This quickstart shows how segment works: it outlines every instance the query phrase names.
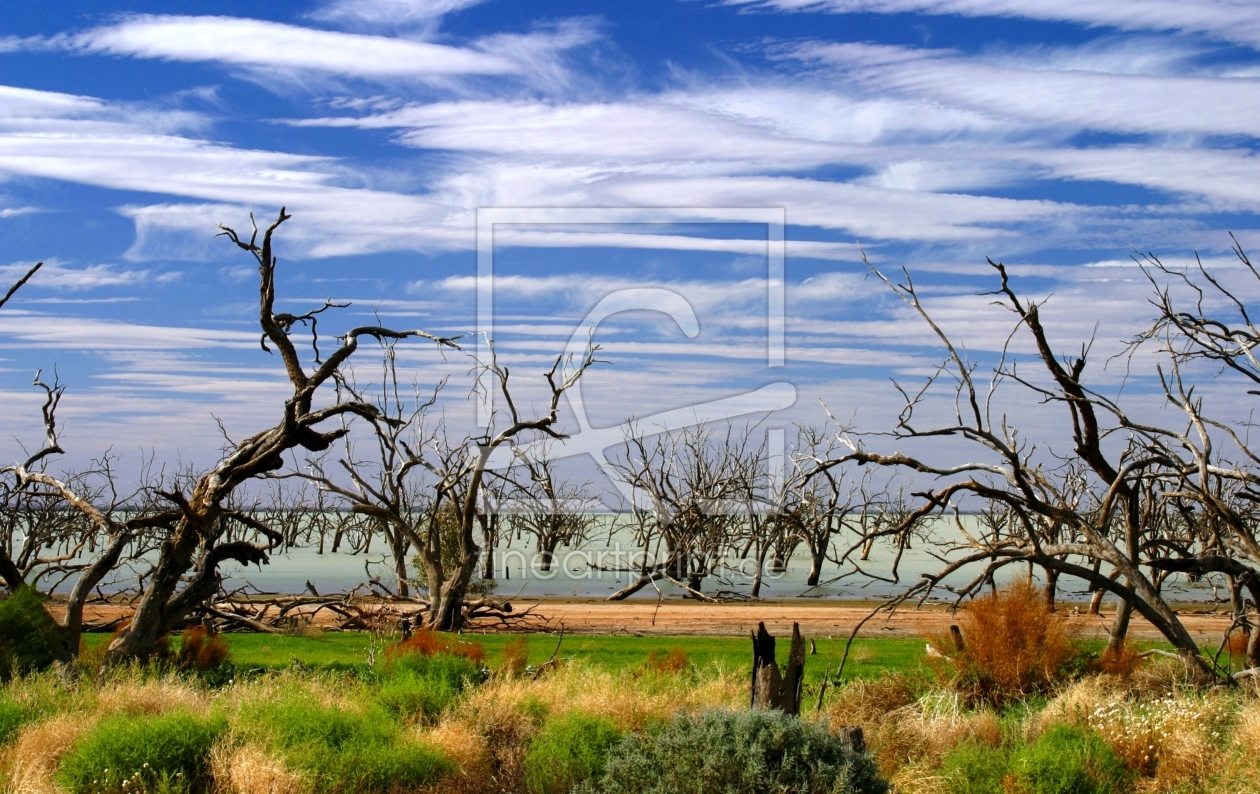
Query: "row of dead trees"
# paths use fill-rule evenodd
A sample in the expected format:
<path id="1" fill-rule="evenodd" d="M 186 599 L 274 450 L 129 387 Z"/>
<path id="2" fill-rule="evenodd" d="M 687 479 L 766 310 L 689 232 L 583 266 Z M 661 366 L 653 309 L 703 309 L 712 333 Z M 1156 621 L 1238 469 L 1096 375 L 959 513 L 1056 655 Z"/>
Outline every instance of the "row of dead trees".
<path id="1" fill-rule="evenodd" d="M 643 553 L 615 570 L 630 577 L 618 600 L 666 579 L 696 598 L 719 599 L 731 559 L 751 561 L 752 596 L 761 593 L 761 575 L 805 551 L 810 561 L 809 584 L 818 584 L 828 560 L 844 575 L 899 584 L 902 554 L 918 544 L 941 562 L 878 608 L 887 611 L 949 590 L 960 601 L 991 585 L 1001 570 L 1017 564 L 1041 571 L 1051 600 L 1068 579 L 1117 602 L 1111 645 L 1123 644 L 1134 612 L 1150 622 L 1189 663 L 1215 679 L 1227 674 L 1198 647 L 1170 602 L 1167 585 L 1179 577 L 1222 580 L 1236 620 L 1229 631 L 1249 634 L 1248 665 L 1260 668 L 1256 605 L 1260 597 L 1260 452 L 1252 449 L 1247 425 L 1215 414 L 1193 379 L 1211 380 L 1213 400 L 1257 393 L 1260 335 L 1240 294 L 1260 284 L 1260 275 L 1240 248 L 1235 251 L 1251 284 L 1227 283 L 1203 268 L 1189 273 L 1143 257 L 1154 309 L 1151 326 L 1129 344 L 1129 363 L 1156 360 L 1159 411 L 1128 409 L 1116 391 L 1093 387 L 1087 378 L 1090 344 L 1064 357 L 1043 322 L 1043 303 L 1020 295 L 1002 264 L 993 264 L 994 300 L 1012 313 L 1014 347 L 983 368 L 936 323 L 907 273 L 899 283 L 870 268 L 934 334 L 944 353 L 937 371 L 916 388 L 897 387 L 905 402 L 893 427 L 866 429 L 832 419 L 828 429 L 799 428 L 780 466 L 752 427 L 703 426 L 675 432 L 633 431 L 612 461 L 626 527 Z M 135 488 L 120 493 L 109 457 L 74 475 L 53 476 L 49 464 L 61 454 L 55 417 L 64 389 L 39 377 L 45 439 L 26 459 L 2 469 L 0 574 L 5 586 L 69 593 L 58 623 L 67 660 L 77 651 L 85 604 L 124 584 L 134 588 L 134 614 L 111 642 L 106 664 L 147 655 L 164 634 L 220 603 L 222 563 L 263 564 L 275 551 L 302 544 L 363 552 L 380 543 L 394 566 L 392 582 L 374 581 L 385 596 L 414 603 L 433 629 L 458 630 L 480 616 L 503 619 L 511 610 L 477 585 L 494 574 L 493 550 L 505 534 L 531 535 L 546 567 L 560 548 L 582 544 L 594 530 L 588 485 L 567 481 L 537 438 L 562 442 L 560 402 L 596 360 L 596 348 L 557 360 L 545 374 L 546 406 L 536 414 L 519 410 L 509 370 L 494 357 L 475 362 L 477 387 L 500 405 L 489 426 L 473 438 L 453 437 L 434 410 L 442 384 L 426 390 L 406 382 L 397 362 L 400 345 L 429 344 L 435 355 L 460 349 L 461 339 L 370 325 L 349 329 L 321 351 L 317 325 L 332 302 L 298 316 L 276 310 L 273 234 L 290 217 L 282 211 L 271 225 L 244 238 L 226 227 L 222 233 L 258 264 L 260 345 L 280 360 L 292 388 L 270 426 L 240 441 L 226 440 L 222 459 L 208 471 L 168 473 L 150 462 Z M 350 363 L 362 340 L 374 342 L 381 353 L 379 373 L 361 383 Z M 1066 449 L 1019 432 L 1058 421 Z M 877 571 L 870 562 L 876 547 L 891 554 Z M 957 532 L 934 533 L 942 519 L 954 522 Z M 511 466 L 490 465 L 506 449 Z"/>

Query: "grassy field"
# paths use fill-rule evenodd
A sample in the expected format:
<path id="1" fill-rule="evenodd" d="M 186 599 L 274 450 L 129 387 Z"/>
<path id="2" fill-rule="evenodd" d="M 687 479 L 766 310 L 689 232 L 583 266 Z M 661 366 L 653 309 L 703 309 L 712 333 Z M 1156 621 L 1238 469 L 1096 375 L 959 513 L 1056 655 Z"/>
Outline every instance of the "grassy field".
<path id="1" fill-rule="evenodd" d="M 751 665 L 751 641 L 743 638 L 703 637 L 568 635 L 563 638 L 557 656 L 597 664 L 613 673 L 645 668 L 650 653 L 664 653 L 681 648 L 694 670 L 719 666 L 729 671 L 741 670 Z M 233 664 L 239 669 L 281 670 L 298 664 L 310 668 L 366 669 L 373 642 L 381 653 L 385 643 L 397 638 L 380 639 L 366 633 L 326 632 L 308 635 L 226 634 Z M 845 665 L 844 679 L 870 678 L 919 666 L 925 657 L 925 643 L 922 639 L 874 638 L 856 640 Z M 506 642 L 526 636 L 529 643 L 529 663 L 536 665 L 547 661 L 556 650 L 556 635 L 495 635 L 465 635 L 466 641 L 479 643 L 485 648 L 487 661 L 493 666 Z M 834 673 L 844 652 L 844 640 L 816 640 L 817 653 L 806 657 L 806 683 L 813 686 L 829 669 Z M 781 637 L 776 648 L 780 664 L 786 662 L 790 640 Z M 86 635 L 89 649 L 107 641 L 108 635 Z"/>
<path id="2" fill-rule="evenodd" d="M 998 595 L 978 600 L 958 616 L 965 643 L 941 640 L 950 656 L 928 659 L 923 638 L 877 637 L 855 641 L 843 678 L 820 699 L 823 677 L 835 673 L 846 642 L 819 638 L 807 656 L 800 718 L 749 707 L 750 640 L 743 638 L 700 636 L 567 635 L 557 648 L 557 635 L 418 635 L 401 647 L 396 637 L 359 633 L 184 635 L 156 660 L 102 671 L 94 661 L 109 636 L 91 635 L 79 677 L 50 668 L 0 685 L 0 794 L 438 794 L 717 794 L 803 794 L 830 791 L 865 794 L 1260 794 L 1260 685 L 1250 679 L 1228 688 L 1172 657 L 1140 657 L 1138 645 L 1104 657 L 1097 642 L 1081 643 L 1032 586 L 1011 586 Z M 852 753 L 852 725 L 863 730 L 866 754 Z M 790 645 L 780 636 L 777 651 L 782 665 Z M 546 667 L 553 654 L 566 663 Z"/>

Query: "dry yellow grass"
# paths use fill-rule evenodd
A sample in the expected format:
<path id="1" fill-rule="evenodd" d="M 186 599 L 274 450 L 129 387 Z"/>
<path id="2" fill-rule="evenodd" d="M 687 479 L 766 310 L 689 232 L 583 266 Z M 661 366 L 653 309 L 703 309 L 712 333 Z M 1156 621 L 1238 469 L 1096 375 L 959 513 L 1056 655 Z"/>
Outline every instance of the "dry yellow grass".
<path id="1" fill-rule="evenodd" d="M 1031 721 L 1030 732 L 1035 735 L 1055 724 L 1070 724 L 1088 728 L 1090 715 L 1102 704 L 1124 697 L 1126 690 L 1120 686 L 1119 679 L 1109 676 L 1091 676 L 1074 683 L 1057 694 Z"/>
<path id="2" fill-rule="evenodd" d="M 1213 782 L 1229 764 L 1230 751 L 1225 740 L 1238 713 L 1238 696 L 1231 692 L 1205 692 L 1178 687 L 1159 696 L 1149 696 L 1141 688 L 1134 690 L 1109 677 L 1092 677 L 1073 684 L 1054 699 L 1033 719 L 1033 734 L 1054 723 L 1071 723 L 1097 731 L 1131 770 L 1140 774 L 1134 789 L 1141 792 L 1198 792 L 1238 790 L 1234 788 L 1221 788 Z M 1235 737 L 1249 735 L 1241 727 L 1235 731 Z"/>
<path id="3" fill-rule="evenodd" d="M 680 711 L 695 712 L 714 707 L 741 707 L 746 701 L 746 678 L 715 668 L 696 676 L 613 673 L 592 665 L 570 664 L 546 671 L 539 679 L 498 677 L 475 689 L 442 719 L 437 727 L 423 736 L 463 767 L 487 763 L 488 775 L 457 775 L 442 783 L 442 791 L 461 792 L 517 791 L 520 787 L 523 759 L 529 742 L 545 717 L 577 712 L 607 717 L 625 729 L 636 729 L 655 719 L 668 719 Z"/>
<path id="4" fill-rule="evenodd" d="M 868 749 L 884 775 L 898 792 L 934 792 L 942 790 L 944 782 L 936 770 L 942 757 L 963 741 L 970 740 L 997 746 L 1002 740 L 1002 728 L 997 715 L 989 709 L 969 710 L 962 695 L 947 691 L 933 691 L 917 699 L 908 681 L 895 675 L 871 681 L 853 681 L 841 688 L 823 714 L 832 726 L 859 725 L 863 728 Z"/>
<path id="5" fill-rule="evenodd" d="M 1216 790 L 1223 792 L 1237 792 L 1241 794 L 1260 794 L 1260 692 L 1253 686 L 1236 717 L 1227 759 L 1221 775 L 1216 781 Z"/>
<path id="6" fill-rule="evenodd" d="M 1260 759 L 1260 700 L 1253 694 L 1249 702 L 1242 707 L 1238 714 L 1232 738 L 1233 744 L 1244 754 Z"/>
<path id="7" fill-rule="evenodd" d="M 503 710 L 558 715 L 574 711 L 605 716 L 624 728 L 636 729 L 653 719 L 666 719 L 680 711 L 693 712 L 716 707 L 738 707 L 745 702 L 747 682 L 744 677 L 715 667 L 709 675 L 697 676 L 615 674 L 590 665 L 573 664 L 549 671 L 537 679 L 495 679 L 476 689 L 457 707 L 455 715 L 475 725 L 496 723 L 504 718 Z"/>
<path id="8" fill-rule="evenodd" d="M 828 700 L 824 713 L 832 725 L 857 725 L 865 728 L 874 726 L 885 719 L 889 712 L 911 705 L 917 700 L 915 689 L 907 678 L 901 675 L 890 675 L 872 679 L 856 679 L 835 690 Z"/>
<path id="9" fill-rule="evenodd" d="M 10 770 L 8 794 L 61 794 L 60 789 L 53 783 L 58 763 L 78 738 L 91 728 L 95 722 L 95 716 L 73 713 L 58 716 L 52 719 L 30 726 L 21 733 L 16 743 L 8 753 Z"/>
<path id="10" fill-rule="evenodd" d="M 916 762 L 902 767 L 894 774 L 888 778 L 891 794 L 945 794 L 948 790 L 948 780 L 932 765 L 920 762 Z"/>
<path id="11" fill-rule="evenodd" d="M 227 743 L 216 746 L 211 755 L 211 768 L 215 782 L 216 794 L 305 794 L 310 788 L 309 783 L 296 773 L 286 768 L 282 760 L 267 753 L 264 749 L 250 745 L 234 748 Z"/>
<path id="12" fill-rule="evenodd" d="M 429 730 L 419 731 L 416 735 L 419 740 L 440 751 L 457 766 L 457 771 L 445 778 L 433 787 L 434 794 L 479 794 L 483 792 L 492 792 L 497 789 L 496 760 L 486 739 L 466 723 L 455 721 L 446 721 Z"/>
<path id="13" fill-rule="evenodd" d="M 352 712 L 360 712 L 370 705 L 370 698 L 365 696 L 365 688 L 349 679 L 326 676 L 315 676 L 286 671 L 262 678 L 243 681 L 215 693 L 214 700 L 220 708 L 232 714 L 247 704 L 272 702 L 297 695 L 308 695 L 312 702 L 322 707 Z"/>
<path id="14" fill-rule="evenodd" d="M 202 714 L 211 706 L 211 698 L 208 693 L 173 675 L 159 678 L 126 677 L 110 681 L 101 688 L 97 697 L 97 708 L 105 714 L 122 714 L 130 716 L 157 715 L 180 709 Z"/>

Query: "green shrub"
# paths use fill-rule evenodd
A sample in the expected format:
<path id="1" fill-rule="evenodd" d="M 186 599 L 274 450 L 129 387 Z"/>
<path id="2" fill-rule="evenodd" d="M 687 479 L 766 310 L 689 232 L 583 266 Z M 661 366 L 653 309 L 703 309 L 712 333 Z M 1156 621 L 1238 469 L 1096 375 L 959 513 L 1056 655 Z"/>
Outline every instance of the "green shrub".
<path id="1" fill-rule="evenodd" d="M 201 792 L 209 787 L 208 753 L 224 728 L 221 722 L 203 719 L 189 713 L 174 713 L 148 717 L 118 716 L 104 720 L 79 740 L 61 762 L 57 780 L 76 794 L 93 794 L 122 791 L 124 781 L 138 774 L 147 784 L 146 788 L 180 792 Z"/>
<path id="2" fill-rule="evenodd" d="M 415 742 L 398 741 L 387 743 L 376 743 L 356 741 L 334 748 L 309 748 L 314 752 L 306 762 L 293 764 L 297 768 L 309 772 L 316 781 L 313 791 L 320 794 L 350 792 L 365 794 L 379 792 L 411 791 L 436 781 L 452 771 L 453 766 L 443 755 L 426 745 Z"/>
<path id="3" fill-rule="evenodd" d="M 460 691 L 467 685 L 481 682 L 484 676 L 481 667 L 474 661 L 462 656 L 443 653 L 428 655 L 414 653 L 400 655 L 390 660 L 386 666 L 386 678 L 397 677 L 416 677 L 444 680 L 456 691 Z"/>
<path id="4" fill-rule="evenodd" d="M 879 778 L 874 763 L 865 756 L 853 753 L 842 740 L 830 734 L 824 725 L 809 723 L 781 713 L 768 711 L 731 712 L 714 709 L 697 717 L 680 716 L 644 734 L 631 734 L 611 748 L 603 776 L 579 785 L 574 791 L 604 794 L 777 794 L 886 794 L 888 786 Z"/>
<path id="5" fill-rule="evenodd" d="M 465 657 L 447 654 L 427 656 L 419 654 L 407 654 L 396 657 L 388 663 L 375 697 L 377 703 L 390 713 L 405 720 L 435 716 L 452 703 L 467 686 L 481 681 L 483 674 L 479 665 Z"/>
<path id="6" fill-rule="evenodd" d="M 524 761 L 525 786 L 528 794 L 565 794 L 576 784 L 595 776 L 603 770 L 610 747 L 620 739 L 621 733 L 610 719 L 572 713 L 546 725 L 532 741 Z"/>
<path id="7" fill-rule="evenodd" d="M 1010 764 L 1010 753 L 1002 748 L 997 748 L 969 741 L 959 745 L 942 759 L 941 774 L 946 781 L 946 791 L 950 794 L 1006 794 L 1004 783 Z"/>
<path id="8" fill-rule="evenodd" d="M 1107 743 L 1095 733 L 1074 726 L 1058 725 L 1050 728 L 1030 745 L 1016 752 L 1011 759 L 1010 770 L 1021 790 L 1036 794 L 1119 794 L 1127 789 L 1128 774 L 1122 762 Z"/>
<path id="9" fill-rule="evenodd" d="M 379 685 L 375 700 L 386 710 L 392 714 L 403 719 L 409 719 L 417 717 L 431 717 L 437 715 L 458 697 L 458 690 L 447 680 L 437 677 L 424 677 L 411 675 L 394 677 Z"/>
<path id="10" fill-rule="evenodd" d="M 31 587 L 22 586 L 6 598 L 0 601 L 0 681 L 7 681 L 15 672 L 22 674 L 49 667 L 56 661 L 58 648 L 61 641 L 59 628 L 42 605 L 44 597 Z"/>
<path id="11" fill-rule="evenodd" d="M 321 705 L 306 697 L 294 697 L 280 702 L 258 705 L 242 715 L 241 734 L 261 740 L 282 756 L 291 767 L 304 773 L 313 781 L 315 794 L 386 792 L 416 788 L 436 781 L 452 770 L 451 762 L 427 745 L 405 739 L 396 720 L 379 708 L 358 713 Z"/>
<path id="12" fill-rule="evenodd" d="M 17 704 L 7 699 L 0 699 L 0 746 L 8 743 L 11 739 L 15 738 L 22 725 L 29 720 L 30 716 L 27 711 Z"/>

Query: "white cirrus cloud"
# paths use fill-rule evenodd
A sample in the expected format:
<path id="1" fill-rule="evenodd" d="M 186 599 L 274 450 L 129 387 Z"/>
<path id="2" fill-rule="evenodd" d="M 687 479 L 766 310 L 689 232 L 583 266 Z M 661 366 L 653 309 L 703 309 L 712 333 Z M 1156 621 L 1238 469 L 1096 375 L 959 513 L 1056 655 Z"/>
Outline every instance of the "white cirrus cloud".
<path id="1" fill-rule="evenodd" d="M 669 94 L 607 102 L 553 102 L 538 100 L 453 101 L 411 105 L 362 117 L 330 117 L 289 121 L 293 125 L 399 130 L 397 141 L 418 148 L 479 152 L 512 157 L 620 167 L 629 166 L 659 174 L 667 170 L 690 173 L 739 173 L 806 169 L 827 163 L 870 160 L 867 144 L 953 136 L 999 137 L 1011 135 L 1013 125 L 976 112 L 884 99 L 855 100 L 838 91 L 767 86 L 754 89 Z"/>
<path id="2" fill-rule="evenodd" d="M 183 111 L 174 111 L 174 121 L 155 109 L 129 114 L 129 108 L 82 96 L 0 87 L 0 174 L 51 179 L 112 189 L 190 198 L 195 201 L 124 207 L 120 211 L 135 221 L 138 234 L 128 258 L 204 259 L 218 223 L 247 224 L 250 209 L 266 218 L 284 206 L 305 218 L 287 237 L 292 255 L 328 256 L 384 250 L 441 249 L 471 244 L 471 221 L 452 228 L 452 216 L 459 217 L 459 208 L 429 198 L 367 188 L 342 187 L 349 172 L 333 158 L 237 148 L 224 144 L 164 131 L 183 125 Z"/>
<path id="3" fill-rule="evenodd" d="M 833 69 L 872 91 L 891 91 L 1035 123 L 1083 129 L 1142 134 L 1188 133 L 1254 136 L 1260 124 L 1260 79 L 1119 74 L 1040 68 L 1020 68 L 1014 63 L 993 64 L 950 51 L 855 43 L 814 42 L 798 46 L 792 54 L 805 62 Z"/>
<path id="4" fill-rule="evenodd" d="M 1155 190 L 1201 198 L 1205 203 L 1204 210 L 1217 211 L 1260 210 L 1260 159 L 1253 151 L 1242 149 L 1216 149 L 1160 147 L 1113 146 L 1081 149 L 1054 148 L 1006 153 L 1011 158 L 1044 167 L 1051 178 L 1135 185 Z"/>
<path id="5" fill-rule="evenodd" d="M 510 74 L 522 70 L 522 65 L 513 59 L 488 52 L 407 39 L 323 30 L 262 20 L 221 16 L 187 16 L 139 15 L 113 24 L 47 40 L 43 45 L 61 47 L 81 52 L 189 62 L 214 62 L 235 66 L 269 70 L 308 71 L 371 79 L 413 77 Z"/>
<path id="6" fill-rule="evenodd" d="M 0 318 L 0 333 L 15 341 L 7 342 L 10 346 L 88 350 L 111 350 L 120 351 L 222 348 L 253 349 L 258 345 L 258 333 L 217 329 L 206 329 L 181 326 L 163 326 L 111 321 L 93 318 L 58 316 L 14 311 Z"/>
<path id="7" fill-rule="evenodd" d="M 758 256 L 767 256 L 767 239 L 744 239 L 617 231 L 560 230 L 501 227 L 495 229 L 495 245 L 507 247 L 580 248 L 636 248 L 681 251 L 725 252 Z M 788 240 L 786 244 L 788 256 L 792 257 L 856 261 L 861 257 L 857 244 L 816 241 Z"/>
<path id="8" fill-rule="evenodd" d="M 155 279 L 149 270 L 125 269 L 113 264 L 96 264 L 75 268 L 55 260 L 47 260 L 28 284 L 28 288 L 49 288 L 78 290 L 105 287 L 137 285 Z M 7 265 L 0 265 L 0 281 L 10 282 L 28 272 L 34 262 L 20 262 Z"/>
<path id="9" fill-rule="evenodd" d="M 444 15 L 480 4 L 486 0 L 334 0 L 311 13 L 312 18 L 326 21 L 361 23 L 386 26 L 409 25 L 429 22 Z"/>
<path id="10" fill-rule="evenodd" d="M 1103 3 L 1096 0 L 952 0 L 721 0 L 721 4 L 800 12 L 860 13 L 951 15 L 970 17 L 1000 17 L 1076 23 L 1088 26 L 1105 26 L 1127 31 L 1169 31 L 1204 34 L 1221 40 L 1255 46 L 1260 44 L 1260 17 L 1252 0 L 1109 0 Z"/>

